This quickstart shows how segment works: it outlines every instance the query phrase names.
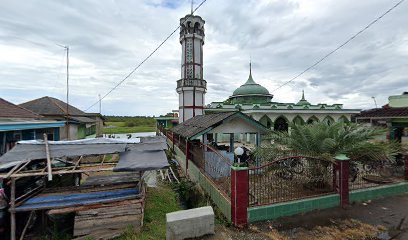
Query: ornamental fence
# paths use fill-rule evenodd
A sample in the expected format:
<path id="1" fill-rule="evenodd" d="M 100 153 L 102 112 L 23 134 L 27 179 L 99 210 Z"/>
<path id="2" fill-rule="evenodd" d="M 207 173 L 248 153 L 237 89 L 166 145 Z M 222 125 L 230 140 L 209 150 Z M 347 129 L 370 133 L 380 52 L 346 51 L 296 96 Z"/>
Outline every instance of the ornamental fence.
<path id="1" fill-rule="evenodd" d="M 362 160 L 358 161 L 351 161 L 349 171 L 349 182 L 350 190 L 360 189 L 374 187 L 385 184 L 401 182 L 405 181 L 404 176 L 404 163 L 403 159 L 397 159 L 395 160 L 373 161 L 366 161 Z"/>
<path id="2" fill-rule="evenodd" d="M 249 168 L 249 206 L 256 206 L 276 203 L 300 199 L 308 197 L 312 197 L 334 193 L 335 189 L 333 183 L 333 163 L 328 161 L 315 158 L 300 156 L 292 156 L 275 160 L 262 166 Z"/>

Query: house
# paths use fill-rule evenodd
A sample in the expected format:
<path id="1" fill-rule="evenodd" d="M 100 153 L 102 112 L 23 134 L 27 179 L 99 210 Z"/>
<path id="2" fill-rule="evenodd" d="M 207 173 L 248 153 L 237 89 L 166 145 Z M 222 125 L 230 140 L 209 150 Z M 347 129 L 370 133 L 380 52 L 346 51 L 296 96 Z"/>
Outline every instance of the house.
<path id="1" fill-rule="evenodd" d="M 43 139 L 43 133 L 47 134 L 47 138 L 51 140 L 60 140 L 60 128 L 65 126 L 65 121 L 58 121 L 46 119 L 39 115 L 31 111 L 0 98 L 0 156 L 12 148 L 18 140 L 28 140 Z"/>
<path id="2" fill-rule="evenodd" d="M 388 128 L 389 130 L 388 136 L 390 139 L 394 139 L 400 142 L 403 141 L 408 141 L 408 92 L 405 92 L 400 95 L 389 96 L 389 103 L 380 108 L 376 108 L 363 111 L 359 114 L 354 117 L 356 122 L 372 126 Z"/>
<path id="3" fill-rule="evenodd" d="M 97 122 L 103 121 L 103 117 L 99 116 L 97 117 L 101 120 L 96 120 L 96 115 L 89 114 L 82 111 L 77 108 L 62 101 L 52 97 L 47 96 L 36 99 L 20 104 L 20 106 L 32 111 L 39 115 L 43 116 L 44 119 L 62 121 L 66 121 L 66 125 L 60 128 L 60 138 L 72 140 L 85 138 L 87 136 L 95 134 L 98 136 L 102 135 L 102 129 Z M 98 129 L 101 132 L 97 132 L 97 127 Z"/>
<path id="4" fill-rule="evenodd" d="M 163 128 L 168 129 L 177 126 L 179 122 L 178 111 L 179 110 L 173 110 L 172 113 L 168 113 L 164 116 L 157 117 L 155 118 L 156 122 L 156 127 L 159 128 Z"/>

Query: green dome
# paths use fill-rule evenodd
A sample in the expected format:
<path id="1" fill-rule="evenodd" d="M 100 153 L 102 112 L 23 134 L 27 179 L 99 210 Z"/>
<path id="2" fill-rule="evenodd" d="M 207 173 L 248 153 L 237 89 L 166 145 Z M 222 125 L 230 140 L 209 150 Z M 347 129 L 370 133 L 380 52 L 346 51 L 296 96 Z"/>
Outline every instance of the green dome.
<path id="1" fill-rule="evenodd" d="M 269 91 L 264 87 L 254 82 L 254 81 L 251 74 L 251 72 L 247 81 L 244 85 L 242 85 L 234 91 L 232 96 L 247 95 L 270 95 Z"/>

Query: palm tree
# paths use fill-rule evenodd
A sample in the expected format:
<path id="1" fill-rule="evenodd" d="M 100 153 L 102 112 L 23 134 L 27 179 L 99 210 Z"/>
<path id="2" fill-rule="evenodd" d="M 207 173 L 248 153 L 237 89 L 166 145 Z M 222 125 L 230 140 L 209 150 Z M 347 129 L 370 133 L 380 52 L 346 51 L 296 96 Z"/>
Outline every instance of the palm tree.
<path id="1" fill-rule="evenodd" d="M 331 124 L 323 123 L 315 123 L 306 125 L 298 125 L 292 124 L 290 133 L 282 131 L 273 131 L 266 139 L 271 140 L 271 144 L 264 145 L 256 150 L 256 154 L 264 161 L 271 161 L 290 156 L 307 156 L 310 178 L 305 187 L 314 189 L 319 188 L 325 188 L 329 186 L 329 176 L 332 172 L 331 167 L 335 157 L 340 154 L 344 154 L 348 156 L 351 161 L 367 161 L 392 159 L 399 152 L 396 144 L 392 142 L 383 142 L 375 141 L 374 138 L 383 132 L 378 129 L 365 127 L 361 125 L 351 123 L 335 123 Z"/>
<path id="2" fill-rule="evenodd" d="M 300 155 L 309 156 L 329 161 L 333 161 L 335 156 L 341 154 L 347 155 L 352 161 L 361 160 L 379 160 L 392 159 L 398 152 L 398 146 L 393 142 L 387 142 L 375 141 L 375 137 L 381 135 L 383 131 L 381 129 L 364 127 L 364 126 L 352 123 L 335 123 L 331 124 L 323 123 L 312 123 L 314 124 L 302 125 L 291 124 L 291 132 L 275 131 L 264 139 L 271 140 L 274 144 L 263 145 L 262 148 L 258 149 L 257 154 L 265 160 L 272 160 L 284 155 L 296 154 Z"/>

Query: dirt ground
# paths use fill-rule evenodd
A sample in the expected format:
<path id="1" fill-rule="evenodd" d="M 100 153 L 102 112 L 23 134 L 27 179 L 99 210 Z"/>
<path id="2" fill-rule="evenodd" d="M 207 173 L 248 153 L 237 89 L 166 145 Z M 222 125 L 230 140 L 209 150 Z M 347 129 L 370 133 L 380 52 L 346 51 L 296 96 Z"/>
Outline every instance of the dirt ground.
<path id="1" fill-rule="evenodd" d="M 312 212 L 305 214 L 282 218 L 272 221 L 268 221 L 252 224 L 246 229 L 238 229 L 221 225 L 216 225 L 216 234 L 214 235 L 201 238 L 207 240 L 233 240 L 237 239 L 248 240 L 267 240 L 272 239 L 276 240 L 297 239 L 313 240 L 317 239 L 326 240 L 332 239 L 373 240 L 379 239 L 382 240 L 391 239 L 408 240 L 408 195 L 405 195 L 350 205 L 347 209 L 335 208 Z"/>

